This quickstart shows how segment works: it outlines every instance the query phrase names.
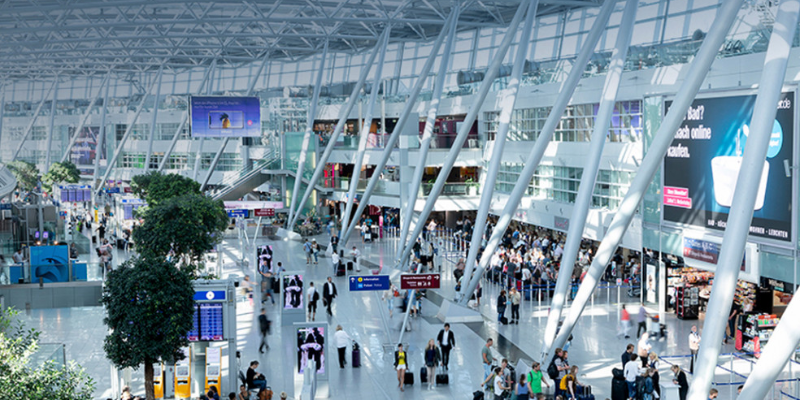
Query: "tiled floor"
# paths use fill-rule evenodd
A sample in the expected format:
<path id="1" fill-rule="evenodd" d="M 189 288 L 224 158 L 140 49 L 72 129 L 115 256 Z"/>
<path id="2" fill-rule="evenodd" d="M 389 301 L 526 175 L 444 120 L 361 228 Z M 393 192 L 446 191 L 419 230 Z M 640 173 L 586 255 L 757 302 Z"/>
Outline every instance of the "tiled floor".
<path id="1" fill-rule="evenodd" d="M 361 346 L 362 367 L 338 369 L 335 350 L 328 349 L 330 398 L 379 399 L 468 399 L 478 387 L 483 375 L 479 352 L 487 337 L 502 337 L 498 358 L 507 356 L 528 360 L 538 359 L 542 343 L 541 339 L 548 310 L 546 301 L 524 302 L 521 309 L 522 320 L 519 325 L 500 326 L 495 322 L 494 303 L 499 287 L 484 282 L 484 299 L 480 310 L 486 319 L 483 326 L 456 324 L 453 328 L 458 344 L 451 354 L 450 384 L 428 392 L 419 382 L 419 369 L 423 364 L 421 350 L 430 338 L 434 338 L 442 326 L 432 317 L 438 310 L 433 301 L 424 301 L 422 317 L 414 319 L 412 331 L 405 334 L 403 342 L 408 343 L 411 363 L 418 382 L 401 393 L 397 388 L 396 374 L 392 367 L 393 343 L 397 343 L 402 315 L 396 309 L 392 318 L 379 294 L 372 292 L 348 292 L 345 278 L 334 278 L 340 295 L 334 304 L 334 318 L 326 318 L 323 311 L 316 319 L 328 322 L 331 333 L 339 323 Z M 34 310 L 22 317 L 29 326 L 42 331 L 42 343 L 65 343 L 67 358 L 83 365 L 97 383 L 96 399 L 112 397 L 110 367 L 102 349 L 106 328 L 102 322 L 103 310 L 99 308 L 75 308 L 71 309 Z M 575 329 L 569 360 L 581 368 L 579 380 L 592 384 L 597 399 L 609 397 L 611 369 L 620 366 L 619 358 L 629 340 L 615 337 L 619 304 L 616 289 L 600 289 Z M 275 329 L 269 339 L 271 350 L 262 355 L 257 352 L 258 340 L 254 309 L 248 302 L 238 302 L 238 345 L 243 364 L 257 359 L 275 394 L 286 391 L 292 399 L 299 396 L 300 379 L 296 374 L 293 340 L 282 341 L 294 337 L 292 326 Z M 321 258 L 318 265 L 306 265 L 301 243 L 259 238 L 258 244 L 273 244 L 276 261 L 282 262 L 287 270 L 304 270 L 306 284 L 312 279 L 318 288 L 332 271 L 329 258 Z M 670 330 L 666 341 L 654 342 L 653 350 L 670 362 L 688 366 L 688 358 L 669 358 L 688 354 L 687 336 L 691 325 L 698 322 L 677 320 L 672 314 L 665 318 Z M 398 243 L 394 238 L 363 245 L 357 236 L 346 246 L 358 245 L 368 264 L 381 265 L 397 284 L 400 272 L 392 267 Z M 229 238 L 223 245 L 224 261 L 223 276 L 253 274 L 253 249 L 245 247 L 245 253 L 250 259 L 246 270 L 234 261 L 242 258 L 239 240 Z M 717 379 L 722 399 L 733 399 L 736 385 L 721 385 L 730 382 L 743 382 L 743 378 L 717 368 Z M 445 265 L 441 289 L 436 292 L 442 297 L 451 299 L 454 295 L 451 258 Z M 721 364 L 746 375 L 751 366 L 750 361 L 726 356 L 720 359 Z M 143 393 L 142 370 L 131 373 L 131 384 L 135 393 Z M 268 314 L 280 327 L 277 307 L 267 303 Z M 635 300 L 622 293 L 619 299 L 637 311 Z M 669 378 L 668 363 L 662 362 L 660 376 Z M 797 386 L 787 383 L 784 390 L 793 395 Z M 731 345 L 724 347 L 723 353 L 734 351 Z M 321 244 L 327 243 L 327 238 L 319 237 Z"/>

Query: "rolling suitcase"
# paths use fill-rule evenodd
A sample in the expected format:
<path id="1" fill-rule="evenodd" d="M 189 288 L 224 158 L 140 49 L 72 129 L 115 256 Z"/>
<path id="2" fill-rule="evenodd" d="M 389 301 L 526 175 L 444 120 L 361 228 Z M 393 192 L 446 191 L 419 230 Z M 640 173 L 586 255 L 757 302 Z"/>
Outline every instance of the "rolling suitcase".
<path id="1" fill-rule="evenodd" d="M 449 376 L 442 366 L 436 375 L 435 377 L 435 381 L 436 385 L 449 385 Z"/>
<path id="2" fill-rule="evenodd" d="M 428 381 L 427 373 L 427 369 L 424 365 L 420 370 L 420 383 L 427 383 Z"/>
<path id="3" fill-rule="evenodd" d="M 612 379 L 611 396 L 611 400 L 626 400 L 628 397 L 628 391 L 627 382 L 623 379 L 624 380 L 616 379 Z"/>
<path id="4" fill-rule="evenodd" d="M 372 242 L 372 233 L 369 231 L 367 231 L 364 235 L 364 241 L 367 242 Z"/>
<path id="5" fill-rule="evenodd" d="M 353 265 L 354 265 L 352 261 L 348 261 L 350 262 L 347 262 L 347 269 L 348 271 L 352 271 L 353 269 Z"/>
<path id="6" fill-rule="evenodd" d="M 504 316 L 500 318 L 500 323 L 504 325 L 507 325 L 508 324 L 508 320 L 507 317 Z"/>
<path id="7" fill-rule="evenodd" d="M 346 272 L 343 264 L 340 263 L 337 267 L 337 270 L 336 275 L 339 276 L 345 276 L 346 274 Z"/>
<path id="8" fill-rule="evenodd" d="M 405 371 L 404 380 L 404 384 L 407 385 L 412 385 L 413 387 L 414 381 L 414 376 L 413 374 L 414 373 L 407 370 Z"/>
<path id="9" fill-rule="evenodd" d="M 358 344 L 354 342 L 353 345 L 351 357 L 352 365 L 353 368 L 359 368 L 360 366 L 360 348 Z"/>

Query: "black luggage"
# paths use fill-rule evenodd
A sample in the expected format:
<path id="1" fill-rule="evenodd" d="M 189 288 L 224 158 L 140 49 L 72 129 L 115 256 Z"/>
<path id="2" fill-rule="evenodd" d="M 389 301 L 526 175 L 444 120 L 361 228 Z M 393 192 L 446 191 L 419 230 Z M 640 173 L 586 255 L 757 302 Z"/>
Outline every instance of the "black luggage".
<path id="1" fill-rule="evenodd" d="M 626 400 L 628 397 L 628 388 L 627 383 L 624 379 L 620 380 L 615 378 L 616 379 L 612 379 L 611 400 Z"/>
<path id="2" fill-rule="evenodd" d="M 353 347 L 351 357 L 352 363 L 352 367 L 355 368 L 359 368 L 361 364 L 360 363 L 360 348 L 358 344 L 357 343 L 353 343 Z"/>
<path id="3" fill-rule="evenodd" d="M 480 391 L 477 391 L 473 392 L 473 400 L 483 400 L 484 398 L 484 392 L 479 390 Z"/>
<path id="4" fill-rule="evenodd" d="M 507 325 L 508 324 L 508 320 L 505 316 L 501 316 L 503 317 L 500 317 L 500 323 L 504 325 Z"/>
<path id="5" fill-rule="evenodd" d="M 422 385 L 422 383 L 426 383 L 428 382 L 427 375 L 427 369 L 424 365 L 420 370 L 420 381 Z"/>
<path id="6" fill-rule="evenodd" d="M 407 370 L 405 371 L 404 380 L 404 384 L 407 385 L 412 385 L 412 387 L 414 383 L 414 379 L 413 372 Z"/>
<path id="7" fill-rule="evenodd" d="M 353 263 L 354 262 L 351 261 L 347 262 L 347 269 L 348 271 L 352 271 L 353 269 Z"/>
<path id="8" fill-rule="evenodd" d="M 338 263 L 340 264 L 337 266 L 336 276 L 345 276 L 346 274 L 346 272 L 343 264 L 342 263 Z"/>
<path id="9" fill-rule="evenodd" d="M 436 375 L 435 380 L 436 385 L 449 385 L 449 376 L 443 367 L 442 367 Z"/>

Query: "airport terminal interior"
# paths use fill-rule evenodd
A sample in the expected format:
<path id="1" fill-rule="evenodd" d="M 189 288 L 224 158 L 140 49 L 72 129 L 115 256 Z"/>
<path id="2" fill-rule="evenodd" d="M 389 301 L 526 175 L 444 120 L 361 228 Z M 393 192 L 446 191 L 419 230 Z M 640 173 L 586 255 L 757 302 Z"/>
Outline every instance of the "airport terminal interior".
<path id="1" fill-rule="evenodd" d="M 0 399 L 421 399 L 800 400 L 800 317 L 800 303 L 792 300 L 798 287 L 799 155 L 800 0 L 326 0 L 228 1 L 7 0 L 0 7 L 0 321 Z"/>

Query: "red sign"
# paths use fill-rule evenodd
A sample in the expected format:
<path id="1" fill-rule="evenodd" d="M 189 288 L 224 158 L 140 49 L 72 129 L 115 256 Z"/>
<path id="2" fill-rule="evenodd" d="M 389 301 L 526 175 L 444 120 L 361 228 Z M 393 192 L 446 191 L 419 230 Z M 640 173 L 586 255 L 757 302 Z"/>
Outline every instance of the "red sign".
<path id="1" fill-rule="evenodd" d="M 401 274 L 401 290 L 418 289 L 440 289 L 440 274 Z"/>
<path id="2" fill-rule="evenodd" d="M 124 192 L 125 193 L 132 193 L 132 188 L 130 187 L 125 187 L 123 188 Z"/>
<path id="3" fill-rule="evenodd" d="M 255 209 L 254 212 L 254 216 L 259 217 L 273 217 L 275 214 L 275 209 L 273 208 L 268 208 L 266 209 Z"/>

